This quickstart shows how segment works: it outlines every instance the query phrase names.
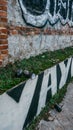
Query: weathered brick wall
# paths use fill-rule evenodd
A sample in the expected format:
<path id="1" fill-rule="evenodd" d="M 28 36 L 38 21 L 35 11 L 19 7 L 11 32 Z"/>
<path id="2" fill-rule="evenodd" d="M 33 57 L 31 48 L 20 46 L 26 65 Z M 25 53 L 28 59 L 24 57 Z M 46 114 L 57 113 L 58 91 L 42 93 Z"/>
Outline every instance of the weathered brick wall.
<path id="1" fill-rule="evenodd" d="M 53 25 L 50 24 L 48 20 L 47 24 L 43 26 L 45 27 L 40 27 L 40 28 L 31 26 L 34 25 L 39 25 L 43 24 L 44 21 L 41 22 L 41 20 L 43 17 L 45 19 L 46 18 L 44 14 L 42 17 L 40 17 L 39 16 L 40 20 L 38 20 L 35 15 L 34 17 L 31 15 L 29 15 L 25 10 L 26 14 L 24 14 L 24 16 L 27 21 L 26 23 L 24 19 L 22 16 L 22 12 L 21 7 L 19 3 L 20 0 L 0 0 L 0 65 L 2 64 L 4 65 L 9 62 L 13 62 L 16 60 L 22 59 L 25 58 L 29 58 L 30 56 L 34 56 L 44 52 L 48 50 L 48 51 L 52 51 L 70 46 L 72 46 L 73 44 L 73 32 L 72 21 L 68 22 L 70 23 L 67 22 L 67 24 L 63 25 L 59 22 L 58 22 Z M 27 23 L 31 23 L 32 21 L 32 25 L 27 24 Z M 50 1 L 48 0 L 47 0 L 48 2 Z M 69 16 L 71 16 L 70 14 Z M 28 18 L 29 16 L 29 20 Z M 33 18 L 35 17 L 35 19 Z"/>
<path id="2" fill-rule="evenodd" d="M 68 25 L 70 24 L 66 24 L 64 27 L 60 22 L 58 22 L 54 25 L 50 25 L 48 21 L 44 27 L 40 28 L 37 28 L 32 26 L 26 23 L 30 23 L 37 25 L 43 24 L 44 20 L 41 23 L 41 19 L 44 18 L 45 20 L 45 15 L 44 15 L 38 18 L 40 19 L 39 21 L 36 17 L 36 16 L 31 15 L 26 12 L 25 14 L 23 14 L 26 20 L 27 20 L 25 23 L 25 21 L 22 16 L 22 10 L 21 10 L 19 2 L 21 0 L 8 0 L 8 24 L 9 32 L 8 41 L 9 49 L 8 47 L 9 53 L 9 61 L 13 62 L 13 61 L 18 59 L 29 58 L 30 56 L 34 56 L 44 52 L 48 50 L 51 51 L 52 51 L 63 48 L 73 45 L 73 36 L 72 38 L 73 32 L 73 28 Z M 46 0 L 49 1 L 51 0 Z M 28 18 L 29 16 L 29 20 Z M 35 16 L 35 20 L 34 18 Z"/>
<path id="3" fill-rule="evenodd" d="M 8 36 L 7 23 L 7 0 L 0 0 L 0 67 L 2 65 L 3 61 L 5 62 L 7 60 L 8 50 L 8 39 L 7 41 Z M 4 63 L 4 64 L 5 64 L 6 63 Z"/>

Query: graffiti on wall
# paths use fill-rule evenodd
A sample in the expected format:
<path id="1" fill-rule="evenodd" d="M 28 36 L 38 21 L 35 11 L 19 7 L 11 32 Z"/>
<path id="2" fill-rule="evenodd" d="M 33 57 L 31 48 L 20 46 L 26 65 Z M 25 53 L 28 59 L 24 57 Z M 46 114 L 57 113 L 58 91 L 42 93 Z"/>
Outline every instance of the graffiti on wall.
<path id="1" fill-rule="evenodd" d="M 37 27 L 40 27 L 45 25 L 48 20 L 51 25 L 55 25 L 59 20 L 63 26 L 64 25 L 67 23 L 71 26 L 73 26 L 73 0 L 19 0 L 19 2 L 22 12 L 23 18 L 25 19 L 26 23 L 30 24 Z"/>
<path id="2" fill-rule="evenodd" d="M 39 114 L 42 109 L 55 93 L 64 86 L 67 81 L 72 77 L 73 77 L 73 58 L 69 58 L 62 62 L 49 69 L 46 70 L 40 74 L 36 76 L 36 78 L 32 80 L 30 79 L 27 81 L 21 84 L 14 88 L 13 88 L 6 93 L 1 96 L 0 99 L 0 129 L 3 130 L 7 128 L 7 130 L 16 130 L 16 129 L 20 130 L 24 130 L 25 127 Z M 4 124 L 2 123 L 5 122 Z"/>

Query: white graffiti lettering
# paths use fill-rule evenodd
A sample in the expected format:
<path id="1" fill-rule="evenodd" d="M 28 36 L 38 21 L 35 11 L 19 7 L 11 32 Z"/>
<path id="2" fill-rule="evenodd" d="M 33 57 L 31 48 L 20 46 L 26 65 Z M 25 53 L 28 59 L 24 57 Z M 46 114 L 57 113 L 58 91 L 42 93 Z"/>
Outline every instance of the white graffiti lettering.
<path id="1" fill-rule="evenodd" d="M 37 0 L 32 1 L 34 0 L 26 0 L 28 1 L 24 0 L 26 1 L 22 0 L 19 0 L 20 6 L 22 10 L 23 16 L 24 20 L 25 18 L 26 23 L 31 24 L 31 25 L 39 27 L 44 26 L 47 21 L 49 21 L 49 22 L 51 25 L 55 25 L 59 20 L 63 26 L 64 25 L 67 23 L 71 26 L 73 26 L 73 0 L 45 0 L 39 1 L 41 0 L 37 1 L 39 0 L 35 1 Z M 41 6 L 41 10 L 40 8 Z"/>

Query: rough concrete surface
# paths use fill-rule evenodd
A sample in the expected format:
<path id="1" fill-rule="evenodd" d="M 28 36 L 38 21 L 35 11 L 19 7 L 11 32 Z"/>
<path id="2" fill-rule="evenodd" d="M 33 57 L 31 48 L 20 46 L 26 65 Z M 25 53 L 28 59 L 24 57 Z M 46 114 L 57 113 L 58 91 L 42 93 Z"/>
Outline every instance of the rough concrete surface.
<path id="1" fill-rule="evenodd" d="M 73 83 L 70 83 L 68 87 L 67 92 L 64 99 L 63 99 L 62 103 L 59 104 L 62 105 L 62 110 L 59 114 L 56 110 L 51 110 L 50 112 L 51 116 L 55 119 L 53 121 L 49 121 L 41 120 L 37 128 L 35 129 L 42 130 L 73 130 Z"/>

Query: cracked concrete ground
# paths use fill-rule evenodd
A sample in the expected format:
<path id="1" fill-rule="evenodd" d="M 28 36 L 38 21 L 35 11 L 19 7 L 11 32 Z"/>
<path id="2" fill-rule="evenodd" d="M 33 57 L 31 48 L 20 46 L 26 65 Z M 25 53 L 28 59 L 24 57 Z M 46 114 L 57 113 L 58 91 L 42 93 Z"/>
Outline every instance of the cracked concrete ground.
<path id="1" fill-rule="evenodd" d="M 49 121 L 41 120 L 37 128 L 35 129 L 42 130 L 73 130 L 73 83 L 71 83 L 68 85 L 67 92 L 63 100 L 63 101 L 59 104 L 64 106 L 62 106 L 62 110 L 59 114 L 56 110 L 52 110 L 51 109 L 50 114 L 53 118 L 54 120 L 53 121 Z"/>

